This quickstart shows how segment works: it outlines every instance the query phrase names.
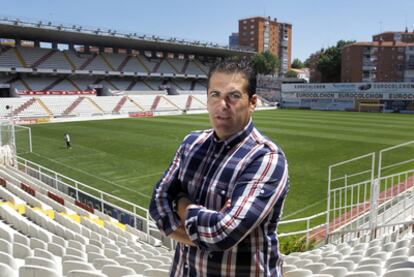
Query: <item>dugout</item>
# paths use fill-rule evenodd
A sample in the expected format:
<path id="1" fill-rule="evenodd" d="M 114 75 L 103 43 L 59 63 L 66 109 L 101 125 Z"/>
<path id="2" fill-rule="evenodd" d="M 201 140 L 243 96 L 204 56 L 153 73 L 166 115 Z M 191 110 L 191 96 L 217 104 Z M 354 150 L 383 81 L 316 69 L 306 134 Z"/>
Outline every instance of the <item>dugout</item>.
<path id="1" fill-rule="evenodd" d="M 9 84 L 0 84 L 0 96 L 1 98 L 12 97 L 18 97 L 17 92 L 16 94 L 15 87 L 13 85 Z"/>

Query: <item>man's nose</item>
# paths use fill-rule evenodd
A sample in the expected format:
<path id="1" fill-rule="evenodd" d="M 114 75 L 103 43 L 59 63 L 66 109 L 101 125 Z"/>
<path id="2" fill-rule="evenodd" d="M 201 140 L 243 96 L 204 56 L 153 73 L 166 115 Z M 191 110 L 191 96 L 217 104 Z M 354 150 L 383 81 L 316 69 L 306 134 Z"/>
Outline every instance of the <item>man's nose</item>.
<path id="1" fill-rule="evenodd" d="M 219 101 L 220 106 L 223 107 L 227 107 L 225 108 L 229 107 L 230 102 L 228 97 L 221 97 Z"/>

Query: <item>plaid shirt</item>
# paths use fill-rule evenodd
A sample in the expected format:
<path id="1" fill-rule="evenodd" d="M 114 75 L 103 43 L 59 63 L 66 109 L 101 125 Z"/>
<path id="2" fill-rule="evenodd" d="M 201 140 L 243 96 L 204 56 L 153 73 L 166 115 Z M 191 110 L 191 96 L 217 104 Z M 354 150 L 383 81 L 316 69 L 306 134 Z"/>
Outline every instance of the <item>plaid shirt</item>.
<path id="1" fill-rule="evenodd" d="M 258 132 L 251 121 L 243 130 L 224 141 L 217 141 L 213 130 L 209 130 L 190 133 L 183 141 L 169 167 L 155 187 L 150 207 L 150 213 L 162 233 L 168 235 L 179 227 L 180 221 L 172 207 L 172 203 L 179 191 L 184 191 L 192 201 L 201 206 L 188 209 L 185 227 L 187 234 L 197 247 L 192 247 L 178 243 L 169 276 L 282 276 L 281 269 L 282 262 L 278 248 L 276 229 L 288 189 L 288 168 L 284 153 L 280 148 Z M 221 211 L 227 199 L 231 199 L 231 206 L 227 210 Z"/>

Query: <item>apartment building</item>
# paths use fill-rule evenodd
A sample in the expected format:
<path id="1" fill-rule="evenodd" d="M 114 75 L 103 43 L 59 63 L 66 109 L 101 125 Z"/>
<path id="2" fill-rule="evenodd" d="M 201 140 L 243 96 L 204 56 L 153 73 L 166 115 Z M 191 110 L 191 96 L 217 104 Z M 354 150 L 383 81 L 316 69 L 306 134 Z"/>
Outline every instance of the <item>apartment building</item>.
<path id="1" fill-rule="evenodd" d="M 373 42 L 358 42 L 345 46 L 342 51 L 341 82 L 414 82 L 414 33 L 404 32 L 386 32 L 373 36 Z"/>
<path id="2" fill-rule="evenodd" d="M 278 22 L 276 18 L 273 19 L 269 17 L 252 17 L 239 20 L 239 31 L 238 35 L 240 48 L 245 49 L 253 50 L 260 53 L 268 50 L 277 57 L 280 59 L 280 65 L 279 72 L 283 74 L 289 70 L 291 65 L 292 41 L 292 24 L 286 23 Z"/>

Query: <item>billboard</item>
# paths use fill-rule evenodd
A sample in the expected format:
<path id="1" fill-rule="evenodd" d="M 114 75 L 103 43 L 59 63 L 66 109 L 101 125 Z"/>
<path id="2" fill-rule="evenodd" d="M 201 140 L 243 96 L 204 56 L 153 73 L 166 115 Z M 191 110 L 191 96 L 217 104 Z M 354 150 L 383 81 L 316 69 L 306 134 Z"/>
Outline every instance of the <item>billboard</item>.
<path id="1" fill-rule="evenodd" d="M 282 84 L 282 98 L 311 99 L 366 99 L 389 100 L 414 100 L 414 82 L 404 82 L 398 83 L 392 82 L 394 83 L 332 83 L 320 84 L 322 83 L 314 84 Z"/>

